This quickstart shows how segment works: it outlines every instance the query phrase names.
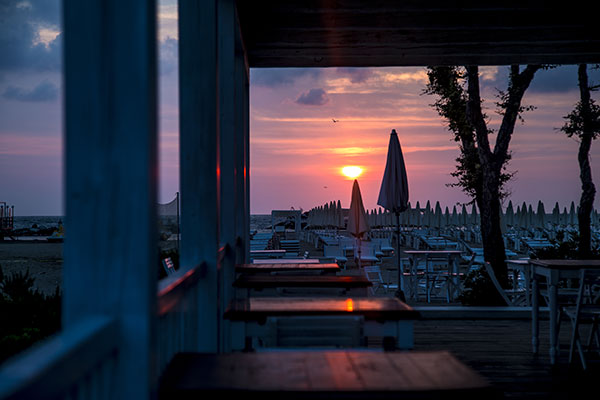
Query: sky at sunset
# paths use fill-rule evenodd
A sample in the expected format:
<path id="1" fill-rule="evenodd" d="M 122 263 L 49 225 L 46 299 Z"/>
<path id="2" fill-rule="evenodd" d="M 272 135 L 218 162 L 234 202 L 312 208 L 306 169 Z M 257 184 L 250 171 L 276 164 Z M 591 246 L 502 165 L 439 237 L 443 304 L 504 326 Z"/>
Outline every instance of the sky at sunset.
<path id="1" fill-rule="evenodd" d="M 342 166 L 355 165 L 365 168 L 363 174 L 358 178 L 366 208 L 375 208 L 385 164 L 390 131 L 398 131 L 407 169 L 411 203 L 439 200 L 443 207 L 470 200 L 457 188 L 448 187 L 459 149 L 442 120 L 430 106 L 435 98 L 422 94 L 426 82 L 426 73 L 423 67 L 400 68 L 252 69 L 250 82 L 251 188 L 251 213 L 268 214 L 272 209 L 309 208 L 339 199 L 344 207 L 349 207 L 352 181 L 340 174 Z M 15 205 L 15 215 L 61 215 L 63 211 L 61 56 L 60 11 L 58 1 L 31 0 L 27 1 L 5 1 L 0 4 L 0 118 L 0 200 Z M 511 144 L 513 158 L 508 167 L 517 174 L 508 186 L 513 204 L 544 202 L 548 213 L 557 200 L 562 208 L 579 199 L 580 189 L 577 155 L 578 143 L 557 130 L 578 99 L 576 66 L 562 66 L 551 70 L 538 72 L 523 102 L 538 108 L 524 114 L 525 124 L 517 123 Z M 159 6 L 160 102 L 160 202 L 169 202 L 178 190 L 177 14 L 174 1 L 162 1 Z M 506 89 L 508 67 L 481 67 L 482 91 L 492 127 L 499 126 L 500 116 L 495 113 L 496 89 Z M 597 187 L 600 174 L 600 143 L 593 143 L 591 155 L 592 167 Z M 600 79 L 597 70 L 591 75 L 596 84 Z M 594 206 L 600 208 L 598 195 Z"/>

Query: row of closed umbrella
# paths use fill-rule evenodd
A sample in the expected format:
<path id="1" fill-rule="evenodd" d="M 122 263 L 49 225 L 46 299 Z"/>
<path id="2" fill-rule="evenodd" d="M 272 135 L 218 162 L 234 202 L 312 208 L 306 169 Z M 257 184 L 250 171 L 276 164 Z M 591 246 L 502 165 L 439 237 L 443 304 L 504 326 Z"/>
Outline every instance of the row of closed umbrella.
<path id="1" fill-rule="evenodd" d="M 524 203 L 515 208 L 510 200 L 502 215 L 502 222 L 504 226 L 523 229 L 532 229 L 541 228 L 548 229 L 578 226 L 577 209 L 573 201 L 569 208 L 565 207 L 561 211 L 557 202 L 551 212 L 546 212 L 543 202 L 540 201 L 535 209 L 529 204 Z M 400 222 L 402 226 L 426 228 L 469 227 L 480 225 L 480 216 L 474 205 L 468 207 L 464 205 L 459 209 L 454 205 L 451 212 L 447 206 L 443 212 L 438 202 L 432 208 L 429 201 L 423 208 L 418 201 L 413 208 L 409 202 L 407 211 L 400 213 Z M 310 226 L 315 227 L 344 229 L 349 209 L 342 209 L 339 200 L 312 209 L 308 214 L 308 222 Z M 368 224 L 371 228 L 396 227 L 395 214 L 381 208 L 365 211 Z M 592 224 L 600 227 L 600 216 L 596 210 L 592 214 Z"/>

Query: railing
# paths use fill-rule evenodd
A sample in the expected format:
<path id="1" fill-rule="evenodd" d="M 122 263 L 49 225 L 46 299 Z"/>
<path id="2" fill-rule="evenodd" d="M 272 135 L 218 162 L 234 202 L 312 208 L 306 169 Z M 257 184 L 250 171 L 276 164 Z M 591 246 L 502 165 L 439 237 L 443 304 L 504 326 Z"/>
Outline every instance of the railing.
<path id="1" fill-rule="evenodd" d="M 196 348 L 199 335 L 199 329 L 197 316 L 198 308 L 198 287 L 197 283 L 206 273 L 206 264 L 202 264 L 197 267 L 186 271 L 179 271 L 175 274 L 164 279 L 159 282 L 158 299 L 157 346 L 157 376 L 161 375 L 168 363 L 175 354 L 179 352 Z"/>
<path id="2" fill-rule="evenodd" d="M 0 399 L 30 399 L 53 398 L 76 399 L 112 399 L 115 378 L 114 373 L 118 355 L 118 332 L 116 320 L 104 317 L 93 317 L 85 320 L 67 330 L 48 339 L 39 345 L 30 349 L 0 369 Z"/>
<path id="3" fill-rule="evenodd" d="M 116 320 L 105 317 L 92 317 L 48 339 L 6 363 L 0 370 L 0 399 L 21 399 L 56 398 L 84 400 L 89 399 L 110 400 L 115 398 L 115 375 L 119 344 L 118 325 Z M 159 282 L 157 305 L 157 367 L 156 376 L 159 376 L 175 353 L 196 348 L 198 338 L 197 313 L 198 282 L 206 272 L 206 265 L 204 264 L 190 270 L 178 272 Z"/>

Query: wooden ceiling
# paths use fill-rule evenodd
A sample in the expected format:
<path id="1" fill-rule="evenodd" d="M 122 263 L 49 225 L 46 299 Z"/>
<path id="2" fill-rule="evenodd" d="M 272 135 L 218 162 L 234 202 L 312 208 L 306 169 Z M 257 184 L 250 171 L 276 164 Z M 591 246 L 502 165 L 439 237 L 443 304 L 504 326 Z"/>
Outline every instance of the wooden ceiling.
<path id="1" fill-rule="evenodd" d="M 592 7 L 595 1 L 565 1 L 560 3 L 547 1 L 506 1 L 366 0 L 237 0 L 239 21 L 250 67 L 300 67 L 466 65 L 500 65 L 533 63 L 554 64 L 600 63 L 600 26 L 598 15 Z"/>

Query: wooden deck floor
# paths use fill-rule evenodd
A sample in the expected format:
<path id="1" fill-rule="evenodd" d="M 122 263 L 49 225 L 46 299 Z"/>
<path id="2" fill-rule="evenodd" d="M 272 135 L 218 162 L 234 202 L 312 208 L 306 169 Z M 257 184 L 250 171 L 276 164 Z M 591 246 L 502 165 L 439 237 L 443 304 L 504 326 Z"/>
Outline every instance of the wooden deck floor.
<path id="1" fill-rule="evenodd" d="M 548 345 L 548 321 L 540 321 L 540 353 L 536 358 L 531 351 L 530 321 L 524 320 L 420 320 L 415 323 L 415 350 L 447 350 L 488 379 L 498 390 L 503 391 L 506 399 L 541 399 L 578 398 L 587 389 L 594 388 L 597 393 L 600 376 L 599 364 L 592 363 L 584 373 L 578 361 L 569 368 L 568 364 L 568 346 L 570 342 L 570 324 L 566 321 L 561 329 L 560 336 L 562 348 L 559 362 L 553 367 L 549 364 Z"/>

